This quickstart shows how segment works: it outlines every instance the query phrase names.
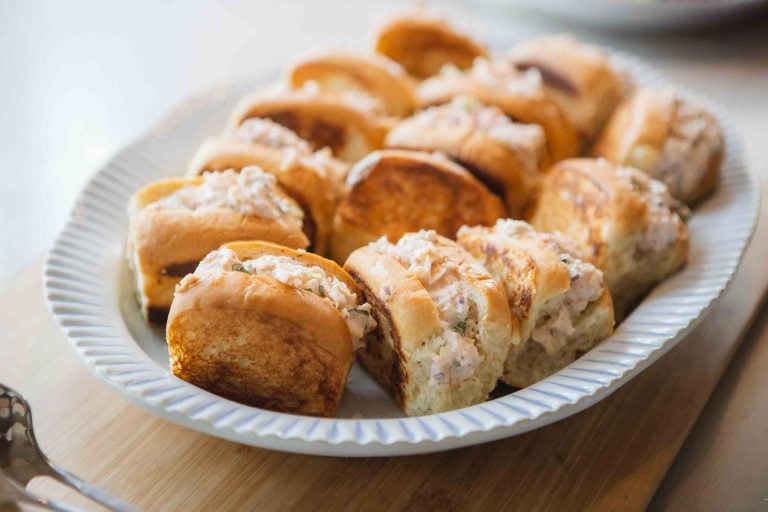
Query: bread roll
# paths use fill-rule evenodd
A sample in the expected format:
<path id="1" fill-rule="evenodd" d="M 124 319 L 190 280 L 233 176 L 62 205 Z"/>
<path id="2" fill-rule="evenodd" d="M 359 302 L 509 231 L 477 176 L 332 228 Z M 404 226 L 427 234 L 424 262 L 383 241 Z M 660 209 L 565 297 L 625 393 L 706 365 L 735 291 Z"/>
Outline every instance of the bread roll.
<path id="1" fill-rule="evenodd" d="M 525 222 L 506 219 L 497 221 L 493 227 L 464 227 L 459 230 L 457 242 L 471 254 L 504 286 L 512 313 L 519 322 L 522 343 L 511 349 L 505 363 L 502 380 L 511 386 L 526 387 L 567 366 L 581 355 L 612 334 L 614 325 L 614 315 L 611 297 L 604 283 L 602 272 L 593 265 L 583 260 L 578 250 L 571 241 L 561 236 L 537 232 Z"/>
<path id="2" fill-rule="evenodd" d="M 666 184 L 673 196 L 693 207 L 711 195 L 717 187 L 724 153 L 724 143 L 720 127 L 716 119 L 703 109 L 682 98 L 673 91 L 642 88 L 618 107 L 593 149 L 593 156 L 606 158 L 618 164 L 636 167 Z"/>
<path id="3" fill-rule="evenodd" d="M 347 166 L 331 156 L 327 150 L 313 152 L 308 144 L 286 128 L 267 119 L 253 118 L 245 121 L 242 125 L 219 136 L 209 138 L 204 141 L 188 166 L 188 176 L 198 176 L 207 171 L 218 171 L 230 169 L 240 171 L 243 167 L 255 165 L 276 177 L 279 184 L 289 196 L 296 200 L 306 213 L 303 228 L 311 243 L 311 250 L 320 254 L 327 254 L 334 212 L 341 194 Z"/>
<path id="4" fill-rule="evenodd" d="M 539 177 L 539 169 L 544 151 L 544 134 L 540 126 L 514 123 L 497 107 L 482 105 L 472 96 L 459 96 L 449 103 L 429 108 L 399 122 L 389 133 L 385 141 L 386 147 L 430 151 L 441 151 L 470 171 L 491 190 L 504 198 L 509 214 L 515 217 L 521 216 L 526 205 L 533 194 Z"/>
<path id="5" fill-rule="evenodd" d="M 137 281 L 137 292 L 142 312 L 147 320 L 161 322 L 165 319 L 172 301 L 174 287 L 185 275 L 192 271 L 206 254 L 224 243 L 237 240 L 267 240 L 295 248 L 306 248 L 309 242 L 302 229 L 304 215 L 299 205 L 281 189 L 272 175 L 265 173 L 256 167 L 248 167 L 238 175 L 231 171 L 209 174 L 196 178 L 162 180 L 143 187 L 131 198 L 129 206 L 129 239 L 127 245 L 127 259 Z"/>
<path id="6" fill-rule="evenodd" d="M 683 219 L 687 216 L 687 209 L 672 197 L 663 183 L 652 179 L 637 169 L 618 166 L 603 159 L 597 160 L 582 158 L 562 161 L 552 167 L 542 181 L 542 192 L 530 221 L 537 230 L 549 232 L 560 232 L 574 240 L 590 261 L 603 271 L 605 281 L 613 298 L 617 321 L 622 320 L 647 292 L 686 263 L 689 247 L 688 231 Z"/>
<path id="7" fill-rule="evenodd" d="M 408 150 L 383 150 L 373 153 L 356 164 L 350 172 L 348 179 L 348 192 L 336 211 L 331 246 L 331 257 L 341 263 L 354 250 L 382 236 L 395 240 L 406 233 L 422 229 L 433 229 L 442 235 L 453 238 L 458 228 L 465 224 L 491 224 L 506 213 L 501 201 L 465 169 L 441 155 Z"/>
<path id="8" fill-rule="evenodd" d="M 416 89 L 417 101 L 421 108 L 450 102 L 455 96 L 464 94 L 474 96 L 482 103 L 496 106 L 514 121 L 529 124 L 539 124 L 545 132 L 547 149 L 547 158 L 544 164 L 545 168 L 552 163 L 578 154 L 580 143 L 577 131 L 546 91 L 540 73 L 534 70 L 522 72 L 506 61 L 477 59 L 471 69 L 461 73 L 455 69 L 447 68 L 437 75 L 421 83 Z"/>
<path id="9" fill-rule="evenodd" d="M 365 346 L 358 354 L 358 358 L 367 370 L 390 391 L 400 407 L 410 416 L 435 413 L 463 407 L 486 400 L 500 376 L 510 346 L 520 341 L 517 327 L 513 322 L 503 289 L 484 268 L 454 242 L 431 231 L 406 234 L 396 245 L 382 239 L 352 253 L 344 266 L 359 284 L 367 301 L 372 304 L 378 328 L 365 338 Z"/>
<path id="10" fill-rule="evenodd" d="M 392 17 L 380 26 L 375 37 L 375 50 L 400 64 L 413 76 L 418 79 L 424 79 L 436 74 L 446 64 L 450 64 L 460 69 L 470 68 L 475 58 L 487 56 L 487 51 L 483 45 L 475 41 L 469 36 L 459 32 L 440 18 L 424 10 L 415 10 Z"/>
<path id="11" fill-rule="evenodd" d="M 338 406 L 352 359 L 353 346 L 360 343 L 365 334 L 375 328 L 370 306 L 364 302 L 355 283 L 346 272 L 333 262 L 307 252 L 262 242 L 239 242 L 227 245 L 207 255 L 194 272 L 184 278 L 176 290 L 167 325 L 167 338 L 172 371 L 176 376 L 214 393 L 247 404 L 283 412 L 316 416 L 333 416 Z"/>
<path id="12" fill-rule="evenodd" d="M 349 97 L 341 98 L 337 95 L 321 91 L 317 86 L 310 83 L 301 89 L 288 91 L 279 89 L 258 92 L 243 98 L 235 108 L 230 119 L 230 126 L 235 127 L 240 125 L 247 119 L 256 117 L 267 118 L 292 130 L 300 137 L 310 142 L 315 149 L 330 148 L 336 158 L 349 162 L 355 162 L 370 152 L 381 147 L 387 131 L 392 124 L 382 117 L 383 113 L 377 109 L 377 104 L 364 97 Z"/>
<path id="13" fill-rule="evenodd" d="M 520 70 L 536 69 L 541 73 L 544 87 L 551 98 L 558 105 L 565 116 L 578 130 L 583 140 L 590 141 L 599 131 L 622 98 L 624 87 L 622 76 L 614 67 L 608 55 L 596 47 L 581 43 L 570 35 L 543 37 L 525 41 L 514 46 L 509 56 L 513 64 Z"/>
<path id="14" fill-rule="evenodd" d="M 389 116 L 404 117 L 410 114 L 414 108 L 413 84 L 411 79 L 399 64 L 380 54 L 370 54 L 341 50 L 331 50 L 322 52 L 314 52 L 301 58 L 291 66 L 287 73 L 288 81 L 293 88 L 301 88 L 309 81 L 315 82 L 321 90 L 342 95 L 353 94 L 367 95 L 380 103 L 382 110 Z"/>

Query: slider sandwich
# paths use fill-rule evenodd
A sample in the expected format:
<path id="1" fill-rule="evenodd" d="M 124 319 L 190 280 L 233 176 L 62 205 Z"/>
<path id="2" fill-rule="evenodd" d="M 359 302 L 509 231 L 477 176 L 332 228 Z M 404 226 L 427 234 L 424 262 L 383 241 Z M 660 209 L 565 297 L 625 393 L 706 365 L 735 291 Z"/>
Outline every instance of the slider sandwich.
<path id="1" fill-rule="evenodd" d="M 716 119 L 707 111 L 670 90 L 661 90 L 642 88 L 622 104 L 614 113 L 593 149 L 593 156 L 605 158 L 617 164 L 636 167 L 656 179 L 665 183 L 673 196 L 690 206 L 694 206 L 710 196 L 717 188 L 724 152 L 724 142 L 721 129 Z"/>
<path id="2" fill-rule="evenodd" d="M 507 216 L 502 201 L 465 169 L 441 154 L 416 151 L 387 149 L 372 153 L 356 164 L 350 172 L 347 181 L 348 191 L 335 214 L 331 250 L 331 257 L 342 264 L 351 252 L 383 236 L 396 240 L 406 233 L 429 228 L 444 236 L 454 238 L 459 227 L 466 224 L 491 225 L 497 218 Z"/>
<path id="3" fill-rule="evenodd" d="M 457 242 L 478 260 L 504 286 L 512 313 L 519 323 L 522 342 L 511 349 L 505 362 L 502 380 L 509 385 L 522 388 L 532 384 L 563 368 L 613 333 L 614 315 L 611 297 L 600 270 L 583 259 L 578 248 L 569 240 L 557 234 L 540 233 L 524 222 L 504 218 L 491 227 L 464 227 L 459 230 Z"/>
<path id="4" fill-rule="evenodd" d="M 412 416 L 437 413 L 485 401 L 501 376 L 510 346 L 519 343 L 518 326 L 510 313 L 503 287 L 468 253 L 454 242 L 430 230 L 405 235 L 395 244 L 383 238 L 353 252 L 344 267 L 359 284 L 367 302 L 372 305 L 378 328 L 365 338 L 365 345 L 358 353 L 358 358 L 371 375 L 387 388 L 405 413 Z"/>
<path id="5" fill-rule="evenodd" d="M 578 132 L 546 90 L 541 74 L 533 69 L 521 71 L 508 61 L 498 60 L 477 59 L 469 70 L 461 71 L 447 66 L 437 75 L 420 83 L 416 90 L 417 102 L 421 108 L 448 103 L 455 97 L 461 95 L 471 95 L 483 104 L 496 106 L 512 120 L 521 123 L 539 125 L 544 130 L 547 150 L 543 166 L 545 170 L 551 163 L 579 154 L 580 142 Z"/>
<path id="6" fill-rule="evenodd" d="M 481 105 L 473 96 L 458 96 L 449 103 L 428 108 L 400 121 L 388 134 L 384 144 L 388 147 L 442 152 L 467 169 L 491 190 L 504 199 L 509 213 L 512 217 L 520 217 L 525 207 L 533 195 L 539 179 L 539 172 L 545 150 L 545 140 L 544 133 L 540 126 L 514 123 L 498 107 Z"/>
<path id="7" fill-rule="evenodd" d="M 220 135 L 206 139 L 190 162 L 187 175 L 192 177 L 201 175 L 205 172 L 232 169 L 239 172 L 242 168 L 255 165 L 276 177 L 278 183 L 302 208 L 306 214 L 303 225 L 305 233 L 311 242 L 311 249 L 321 255 L 327 252 L 334 212 L 342 191 L 342 185 L 346 174 L 347 166 L 330 155 L 329 150 L 312 151 L 310 145 L 288 129 L 267 119 L 251 118 L 236 127 L 230 128 Z"/>
<path id="8" fill-rule="evenodd" d="M 202 258 L 212 250 L 227 242 L 239 240 L 268 240 L 294 248 L 305 248 L 310 243 L 302 230 L 304 214 L 298 204 L 284 192 L 273 175 L 264 172 L 257 167 L 247 167 L 238 174 L 230 170 L 218 173 L 207 173 L 201 177 L 168 179 L 151 183 L 135 193 L 129 204 L 129 236 L 126 255 L 136 281 L 137 293 L 143 315 L 148 321 L 164 322 L 172 301 L 174 287 L 185 275 L 193 271 Z"/>
<path id="9" fill-rule="evenodd" d="M 345 271 L 333 262 L 308 252 L 263 242 L 235 242 L 208 253 L 193 273 L 185 277 L 177 288 L 167 323 L 167 338 L 172 372 L 177 376 L 204 389 L 239 402 L 278 411 L 315 416 L 334 416 L 343 392 L 354 349 L 376 325 L 369 305 L 363 299 L 356 284 Z"/>
<path id="10" fill-rule="evenodd" d="M 330 148 L 334 156 L 346 162 L 355 162 L 370 152 L 380 148 L 390 124 L 379 109 L 379 104 L 364 96 L 341 96 L 320 89 L 316 83 L 308 82 L 303 88 L 294 90 L 286 90 L 279 88 L 262 91 L 246 96 L 236 106 L 230 118 L 230 126 L 234 128 L 251 118 L 267 118 L 290 129 L 303 139 L 311 143 L 314 149 Z"/>
<path id="11" fill-rule="evenodd" d="M 664 184 L 633 168 L 616 165 L 602 159 L 579 158 L 562 161 L 549 170 L 542 183 L 542 192 L 529 222 L 538 230 L 548 232 L 559 232 L 573 240 L 586 259 L 600 269 L 613 298 L 617 321 L 621 321 L 654 286 L 680 269 L 687 261 L 689 249 L 688 229 L 684 221 L 689 212 L 683 205 L 672 197 Z"/>
<path id="12" fill-rule="evenodd" d="M 375 51 L 401 64 L 415 79 L 425 79 L 438 73 L 444 65 L 449 64 L 459 69 L 469 68 L 477 57 L 487 57 L 487 50 L 483 45 L 452 27 L 443 19 L 424 10 L 413 10 L 390 18 L 378 28 L 375 38 Z"/>

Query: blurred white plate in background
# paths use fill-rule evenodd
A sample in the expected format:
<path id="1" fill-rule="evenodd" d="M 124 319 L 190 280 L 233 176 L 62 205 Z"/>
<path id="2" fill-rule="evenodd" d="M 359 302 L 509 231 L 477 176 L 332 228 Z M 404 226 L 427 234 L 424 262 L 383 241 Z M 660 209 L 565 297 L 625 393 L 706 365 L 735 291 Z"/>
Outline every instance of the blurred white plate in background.
<path id="1" fill-rule="evenodd" d="M 612 28 L 626 28 L 640 30 L 666 30 L 676 28 L 691 28 L 730 21 L 744 16 L 749 13 L 768 6 L 768 1 L 764 0 L 496 0 L 499 4 L 515 5 L 536 12 L 597 27 Z"/>

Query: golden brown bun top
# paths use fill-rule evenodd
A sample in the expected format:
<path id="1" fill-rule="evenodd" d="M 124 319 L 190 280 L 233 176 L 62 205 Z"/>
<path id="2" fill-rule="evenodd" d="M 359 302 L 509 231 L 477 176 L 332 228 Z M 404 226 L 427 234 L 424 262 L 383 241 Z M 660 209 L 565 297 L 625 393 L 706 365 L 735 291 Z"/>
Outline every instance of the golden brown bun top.
<path id="1" fill-rule="evenodd" d="M 413 10 L 390 18 L 387 22 L 380 26 L 376 35 L 375 50 L 398 62 L 414 77 L 421 79 L 434 75 L 446 64 L 452 64 L 460 69 L 470 68 L 475 58 L 488 56 L 485 47 L 468 36 L 459 32 L 442 19 L 431 15 L 422 10 Z"/>
<path id="2" fill-rule="evenodd" d="M 381 147 L 386 134 L 392 123 L 381 116 L 373 104 L 365 102 L 341 101 L 338 95 L 324 92 L 314 87 L 307 87 L 297 90 L 274 90 L 258 92 L 244 97 L 235 108 L 230 119 L 230 125 L 237 126 L 248 118 L 257 117 L 268 118 L 290 129 L 302 138 L 313 144 L 315 149 L 330 148 L 337 157 L 344 157 L 340 154 L 350 143 L 350 138 L 356 135 L 362 136 L 368 146 Z"/>
<path id="3" fill-rule="evenodd" d="M 544 179 L 543 190 L 550 185 L 559 185 L 550 190 L 564 190 L 570 192 L 572 197 L 585 198 L 577 206 L 580 212 L 590 218 L 595 217 L 608 218 L 616 211 L 624 212 L 626 218 L 618 219 L 623 222 L 632 223 L 636 221 L 640 215 L 645 213 L 647 205 L 642 195 L 628 186 L 625 181 L 619 177 L 616 171 L 618 166 L 604 159 L 574 158 L 559 162 L 552 167 Z M 546 209 L 546 204 L 540 206 Z"/>
<path id="4" fill-rule="evenodd" d="M 285 246 L 263 241 L 242 241 L 224 244 L 222 248 L 233 250 L 241 261 L 256 259 L 263 255 L 284 256 L 292 259 L 297 263 L 309 267 L 320 267 L 325 273 L 338 279 L 346 284 L 360 298 L 359 290 L 357 284 L 345 270 L 335 262 L 316 254 L 303 250 L 296 250 Z"/>
<path id="5" fill-rule="evenodd" d="M 413 90 L 414 85 L 412 80 L 398 63 L 382 55 L 361 53 L 345 50 L 328 50 L 321 52 L 314 52 L 303 57 L 294 63 L 287 73 L 288 82 L 295 88 L 300 88 L 308 81 L 315 81 L 321 89 L 332 93 L 361 92 L 381 101 L 383 109 L 387 115 L 402 117 L 409 115 L 414 109 L 415 100 Z"/>
<path id="6" fill-rule="evenodd" d="M 315 337 L 315 342 L 332 355 L 343 365 L 348 364 L 352 355 L 352 342 L 347 325 L 339 311 L 322 298 L 312 293 L 295 288 L 270 277 L 259 275 L 250 275 L 236 270 L 201 279 L 193 274 L 186 277 L 178 287 L 170 310 L 168 328 L 171 329 L 174 324 L 174 319 L 189 311 L 193 311 L 198 316 L 209 310 L 225 310 L 238 311 L 246 314 L 250 311 L 257 312 L 266 319 L 289 317 L 306 325 L 323 326 L 324 335 Z"/>
<path id="7" fill-rule="evenodd" d="M 627 162 L 630 156 L 630 151 L 637 146 L 649 146 L 657 151 L 661 150 L 667 138 L 675 111 L 675 93 L 671 90 L 659 90 L 647 88 L 638 88 L 633 95 L 619 105 L 594 146 L 592 154 L 598 157 L 603 157 L 616 162 Z"/>
<path id="8" fill-rule="evenodd" d="M 378 233 L 397 240 L 404 233 L 423 229 L 434 229 L 443 235 L 453 237 L 460 226 L 466 224 L 489 224 L 506 214 L 503 203 L 464 168 L 439 154 L 419 151 L 387 149 L 372 153 L 353 167 L 348 177 L 349 190 L 337 213 L 364 226 L 375 227 Z"/>

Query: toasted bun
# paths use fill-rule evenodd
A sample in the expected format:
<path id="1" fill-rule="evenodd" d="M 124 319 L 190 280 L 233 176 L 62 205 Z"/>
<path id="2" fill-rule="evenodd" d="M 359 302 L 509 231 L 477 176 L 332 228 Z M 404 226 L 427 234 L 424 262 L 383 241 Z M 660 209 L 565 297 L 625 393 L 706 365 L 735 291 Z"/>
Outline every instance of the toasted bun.
<path id="1" fill-rule="evenodd" d="M 720 127 L 716 119 L 706 111 L 677 96 L 672 90 L 658 90 L 642 88 L 617 108 L 592 150 L 593 156 L 605 158 L 619 164 L 635 167 L 664 182 L 674 196 L 689 205 L 694 206 L 711 195 L 717 187 L 724 153 L 724 143 Z"/>
<path id="2" fill-rule="evenodd" d="M 413 83 L 411 79 L 397 63 L 381 55 L 369 54 L 340 50 L 317 52 L 299 59 L 289 70 L 287 74 L 288 82 L 295 88 L 301 88 L 307 81 L 314 81 L 322 90 L 334 93 L 357 92 L 366 94 L 380 101 L 386 114 L 398 117 L 408 116 L 414 109 Z"/>
<path id="3" fill-rule="evenodd" d="M 514 121 L 540 125 L 546 134 L 548 157 L 545 167 L 549 164 L 578 154 L 580 143 L 578 133 L 573 125 L 563 114 L 558 106 L 548 95 L 541 84 L 537 85 L 530 75 L 518 72 L 510 65 L 500 62 L 479 61 L 471 71 L 464 73 L 441 74 L 423 82 L 416 89 L 417 101 L 421 108 L 447 103 L 457 96 L 464 94 L 476 97 L 483 104 L 496 106 Z M 483 74 L 486 66 L 496 75 L 493 81 L 486 80 Z"/>
<path id="4" fill-rule="evenodd" d="M 603 271 L 606 283 L 613 297 L 617 320 L 621 320 L 652 287 L 680 268 L 687 260 L 689 244 L 687 227 L 677 213 L 671 213 L 677 235 L 673 243 L 663 248 L 642 250 L 640 245 L 651 223 L 651 205 L 646 197 L 618 173 L 621 169 L 605 160 L 583 159 L 568 159 L 555 165 L 543 179 L 541 196 L 529 222 L 540 231 L 561 232 L 575 241 L 588 256 L 590 261 Z"/>
<path id="5" fill-rule="evenodd" d="M 298 223 L 294 225 L 276 220 L 244 215 L 234 210 L 220 209 L 201 212 L 180 209 L 152 210 L 144 209 L 147 205 L 162 198 L 187 185 L 202 183 L 202 178 L 162 180 L 145 186 L 132 197 L 129 204 L 129 240 L 127 246 L 129 263 L 136 275 L 138 295 L 145 317 L 153 321 L 163 321 L 173 298 L 173 289 L 183 276 L 193 271 L 201 259 L 212 250 L 218 248 L 221 244 L 235 240 L 266 240 L 297 248 L 305 248 L 310 243 Z"/>
<path id="6" fill-rule="evenodd" d="M 256 117 L 268 118 L 292 130 L 302 138 L 310 142 L 318 149 L 328 146 L 336 157 L 349 162 L 355 162 L 370 152 L 381 147 L 389 125 L 373 111 L 348 101 L 341 101 L 337 95 L 306 89 L 267 93 L 257 93 L 243 98 L 235 108 L 231 118 L 231 125 L 236 126 L 249 118 Z"/>
<path id="7" fill-rule="evenodd" d="M 534 192 L 539 176 L 540 155 L 534 155 L 509 145 L 484 130 L 475 128 L 474 123 L 463 124 L 437 119 L 429 124 L 429 129 L 424 129 L 426 123 L 418 120 L 418 116 L 429 115 L 429 110 L 413 117 L 402 120 L 388 134 L 384 144 L 388 147 L 427 151 L 442 151 L 470 171 L 491 190 L 504 198 L 510 216 L 520 217 Z M 438 109 L 454 108 L 448 104 L 431 108 Z"/>
<path id="8" fill-rule="evenodd" d="M 309 292 L 302 291 L 268 277 L 233 271 L 222 273 L 217 278 L 194 279 L 179 289 L 173 302 L 167 323 L 167 338 L 172 371 L 176 376 L 214 393 L 247 404 L 279 411 L 316 416 L 332 416 L 336 410 L 345 385 L 347 373 L 351 363 L 352 349 L 349 331 L 340 313 L 326 301 Z"/>
<path id="9" fill-rule="evenodd" d="M 305 233 L 312 243 L 312 250 L 321 254 L 327 253 L 333 218 L 341 186 L 336 181 L 337 177 L 325 167 L 319 159 L 300 156 L 290 149 L 272 148 L 226 137 L 213 137 L 205 140 L 189 164 L 188 174 L 192 176 L 200 175 L 205 171 L 217 171 L 232 169 L 238 171 L 247 166 L 256 165 L 276 177 L 278 182 L 288 195 L 295 199 L 306 213 L 303 228 Z"/>
<path id="10" fill-rule="evenodd" d="M 512 313 L 520 324 L 522 344 L 511 349 L 505 365 L 503 381 L 512 386 L 525 387 L 561 369 L 611 334 L 614 326 L 614 314 L 610 293 L 600 278 L 602 292 L 599 298 L 589 304 L 585 310 L 572 320 L 574 332 L 565 338 L 562 347 L 555 351 L 549 351 L 531 337 L 535 327 L 547 319 L 546 306 L 553 301 L 562 300 L 571 288 L 572 283 L 568 265 L 562 261 L 562 255 L 542 236 L 537 233 L 526 233 L 510 236 L 493 228 L 474 227 L 460 230 L 457 242 L 478 260 L 504 286 Z"/>
<path id="11" fill-rule="evenodd" d="M 581 43 L 570 35 L 546 37 L 525 41 L 515 46 L 510 55 L 512 62 L 521 70 L 535 68 L 541 73 L 545 88 L 549 95 L 585 140 L 591 140 L 598 132 L 622 98 L 623 92 L 623 84 L 620 76 L 613 67 L 608 56 L 597 48 Z"/>
<path id="12" fill-rule="evenodd" d="M 440 251 L 462 268 L 459 276 L 470 296 L 466 299 L 476 304 L 478 322 L 474 340 L 475 346 L 484 359 L 471 376 L 465 380 L 447 385 L 430 385 L 430 367 L 433 356 L 437 356 L 444 341 L 441 336 L 443 326 L 435 303 L 425 287 L 396 259 L 367 247 L 359 249 L 350 255 L 345 267 L 360 286 L 367 301 L 372 304 L 378 326 L 376 331 L 367 337 L 365 348 L 358 352 L 358 358 L 367 370 L 390 391 L 401 408 L 409 415 L 430 414 L 466 406 L 486 400 L 501 375 L 503 364 L 511 344 L 519 342 L 517 327 L 512 320 L 503 290 L 467 253 L 450 240 L 443 238 L 439 245 Z M 385 286 L 389 293 L 381 293 Z"/>
<path id="13" fill-rule="evenodd" d="M 460 226 L 467 224 L 492 224 L 496 219 L 505 215 L 505 209 L 500 199 L 494 195 L 465 169 L 441 156 L 422 152 L 401 150 L 384 150 L 373 153 L 359 162 L 350 172 L 348 193 L 337 209 L 331 246 L 331 255 L 336 261 L 343 262 L 351 251 L 385 235 L 391 240 L 396 240 L 405 233 L 425 229 L 433 229 L 444 236 L 453 237 Z"/>
<path id="14" fill-rule="evenodd" d="M 376 35 L 375 50 L 401 64 L 410 74 L 419 79 L 423 79 L 434 75 L 446 64 L 451 64 L 460 69 L 470 68 L 475 58 L 488 56 L 485 47 L 468 36 L 457 31 L 441 19 L 430 15 L 422 11 L 412 11 L 391 18 L 380 27 Z"/>

